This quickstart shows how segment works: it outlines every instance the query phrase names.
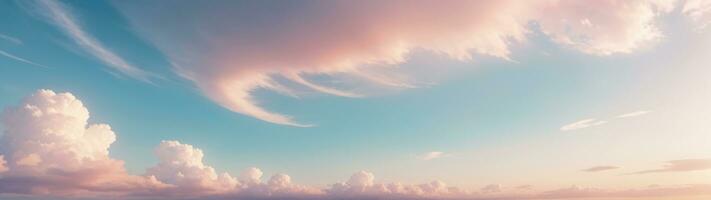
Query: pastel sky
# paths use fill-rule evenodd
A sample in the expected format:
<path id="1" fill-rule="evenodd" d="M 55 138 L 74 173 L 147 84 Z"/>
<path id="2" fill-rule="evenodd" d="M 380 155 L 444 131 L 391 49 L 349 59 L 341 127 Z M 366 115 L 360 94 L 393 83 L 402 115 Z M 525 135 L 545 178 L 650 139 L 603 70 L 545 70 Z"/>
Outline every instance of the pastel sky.
<path id="1" fill-rule="evenodd" d="M 437 1 L 431 0 L 337 1 L 185 1 L 106 1 L 0 0 L 0 199 L 18 200 L 53 199 L 512 199 L 711 199 L 711 0 L 633 0 Z"/>

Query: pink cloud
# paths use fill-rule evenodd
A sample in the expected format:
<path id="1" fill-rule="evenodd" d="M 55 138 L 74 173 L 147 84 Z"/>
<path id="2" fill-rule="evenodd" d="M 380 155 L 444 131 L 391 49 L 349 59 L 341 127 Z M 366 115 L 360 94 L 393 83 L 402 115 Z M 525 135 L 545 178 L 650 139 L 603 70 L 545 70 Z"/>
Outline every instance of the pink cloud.
<path id="1" fill-rule="evenodd" d="M 558 43 L 590 54 L 603 55 L 631 52 L 659 38 L 660 34 L 655 25 L 655 20 L 660 13 L 669 11 L 670 4 L 639 0 L 625 1 L 607 0 L 598 2 L 582 1 L 453 1 L 443 2 L 422 0 L 418 1 L 341 1 L 280 5 L 266 3 L 242 4 L 226 1 L 203 2 L 199 5 L 177 2 L 172 4 L 118 1 L 116 5 L 132 23 L 139 33 L 167 55 L 178 74 L 192 81 L 208 97 L 227 109 L 273 123 L 307 127 L 288 116 L 266 110 L 254 95 L 254 90 L 267 89 L 289 94 L 297 94 L 295 87 L 299 85 L 328 94 L 349 97 L 364 96 L 347 89 L 337 89 L 335 85 L 311 78 L 315 76 L 360 78 L 365 82 L 394 86 L 410 85 L 388 74 L 379 74 L 377 69 L 395 66 L 407 62 L 411 51 L 420 50 L 462 61 L 471 60 L 477 54 L 509 59 L 511 44 L 525 41 L 530 22 L 537 22 L 542 31 Z M 358 83 L 345 88 L 357 88 Z"/>
<path id="2" fill-rule="evenodd" d="M 203 163 L 203 154 L 201 150 L 190 145 L 181 143 L 177 141 L 162 141 L 155 151 L 159 159 L 159 163 L 155 166 L 148 169 L 146 175 L 155 177 L 162 182 L 174 185 L 181 189 L 177 192 L 193 195 L 200 195 L 200 193 L 218 193 L 235 190 L 239 182 L 228 173 L 217 174 L 214 168 Z"/>
<path id="3" fill-rule="evenodd" d="M 685 15 L 689 16 L 690 19 L 696 23 L 699 29 L 703 29 L 707 27 L 711 22 L 711 1 L 707 0 L 686 0 L 683 6 L 682 11 Z"/>
<path id="4" fill-rule="evenodd" d="M 155 150 L 159 163 L 148 169 L 144 175 L 132 175 L 127 172 L 122 161 L 109 157 L 109 147 L 116 139 L 116 135 L 108 124 L 88 124 L 89 112 L 80 100 L 70 93 L 56 93 L 50 90 L 40 90 L 21 101 L 20 105 L 7 108 L 2 112 L 2 124 L 4 131 L 0 139 L 0 198 L 10 194 L 21 194 L 33 197 L 60 197 L 98 199 L 265 199 L 492 199 L 550 199 L 573 198 L 629 198 L 695 196 L 711 195 L 711 185 L 662 186 L 624 190 L 574 187 L 548 191 L 534 191 L 530 185 L 510 188 L 499 185 L 484 186 L 480 193 L 446 185 L 443 181 L 433 181 L 421 184 L 379 183 L 374 174 L 366 171 L 355 172 L 347 181 L 334 184 L 326 188 L 316 188 L 293 183 L 291 176 L 278 172 L 266 181 L 262 181 L 263 172 L 257 168 L 249 168 L 241 174 L 239 180 L 228 173 L 218 173 L 203 161 L 204 155 L 202 149 L 176 141 L 162 141 Z M 711 162 L 706 159 L 671 160 L 661 169 L 643 171 L 638 173 L 689 171 L 711 169 Z"/>
<path id="5" fill-rule="evenodd" d="M 656 25 L 656 20 L 660 14 L 668 12 L 673 8 L 675 0 L 647 1 L 620 1 L 616 0 L 588 1 L 576 1 L 554 0 L 548 2 L 538 14 L 541 15 L 536 20 L 540 25 L 543 32 L 550 36 L 556 42 L 579 50 L 586 53 L 597 55 L 608 55 L 616 53 L 629 53 L 660 38 L 661 34 Z"/>
<path id="6" fill-rule="evenodd" d="M 4 158 L 4 155 L 0 155 L 0 173 L 7 171 L 8 171 L 7 162 Z"/>
<path id="7" fill-rule="evenodd" d="M 325 190 L 329 198 L 365 198 L 367 199 L 372 198 L 376 199 L 381 198 L 445 198 L 461 197 L 467 194 L 466 192 L 454 187 L 450 187 L 441 181 L 434 181 L 427 183 L 415 185 L 398 183 L 376 183 L 374 174 L 366 171 L 360 171 L 353 174 L 348 181 L 334 184 L 329 188 Z"/>
<path id="8" fill-rule="evenodd" d="M 227 173 L 218 174 L 213 168 L 203 162 L 203 152 L 198 148 L 175 141 L 162 141 L 155 151 L 159 161 L 157 165 L 148 169 L 144 175 L 129 175 L 124 167 L 124 162 L 109 157 L 109 147 L 116 139 L 116 135 L 108 124 L 88 124 L 89 112 L 80 100 L 70 93 L 56 93 L 50 90 L 40 90 L 23 100 L 21 105 L 5 109 L 2 114 L 2 124 L 5 130 L 0 138 L 0 194 L 23 194 L 57 196 L 90 197 L 154 198 L 159 197 L 187 197 L 245 195 L 267 197 L 281 195 L 304 195 L 319 194 L 319 190 L 291 183 L 291 178 L 285 174 L 275 174 L 266 184 L 260 181 L 262 171 L 256 168 L 247 169 L 243 184 Z"/>
<path id="9" fill-rule="evenodd" d="M 665 165 L 661 168 L 657 169 L 647 170 L 635 172 L 632 174 L 647 174 L 651 173 L 674 172 L 683 172 L 694 171 L 707 170 L 711 169 L 711 159 L 686 159 L 684 160 L 677 160 L 667 161 Z"/>
<path id="10" fill-rule="evenodd" d="M 114 192 L 148 190 L 157 189 L 166 186 L 150 177 L 145 177 L 129 175 L 123 167 L 123 161 L 111 159 L 108 155 L 108 148 L 117 139 L 110 126 L 103 124 L 88 124 L 89 113 L 80 100 L 69 93 L 56 93 L 50 90 L 40 90 L 24 99 L 21 105 L 5 109 L 2 114 L 2 123 L 5 131 L 0 139 L 0 153 L 3 157 L 5 172 L 0 175 L 0 193 L 18 193 L 64 195 L 71 195 L 101 192 L 110 193 Z"/>
<path id="11" fill-rule="evenodd" d="M 152 167 L 147 170 L 146 176 L 153 177 L 162 182 L 175 186 L 175 188 L 168 190 L 170 194 L 165 195 L 182 197 L 221 196 L 225 195 L 229 196 L 238 195 L 268 197 L 288 195 L 306 195 L 317 194 L 321 191 L 308 187 L 292 184 L 290 176 L 282 173 L 275 174 L 266 182 L 261 181 L 263 173 L 259 168 L 250 168 L 244 171 L 239 181 L 228 173 L 217 173 L 214 168 L 203 163 L 203 159 L 204 155 L 201 149 L 192 146 L 188 144 L 183 144 L 177 141 L 162 141 L 155 151 L 160 161 L 156 166 Z"/>
<path id="12" fill-rule="evenodd" d="M 417 156 L 418 159 L 427 161 L 430 160 L 437 159 L 439 158 L 452 156 L 453 155 L 449 154 L 443 152 L 437 151 L 433 151 L 431 152 L 427 152 Z"/>
<path id="13" fill-rule="evenodd" d="M 481 191 L 485 193 L 497 193 L 502 192 L 502 185 L 498 184 L 491 184 L 486 186 L 485 186 L 481 188 Z"/>
<path id="14" fill-rule="evenodd" d="M 697 196 L 701 199 L 707 198 L 711 193 L 711 185 L 673 185 L 669 186 L 661 186 L 642 188 L 619 190 L 587 187 L 573 186 L 572 187 L 548 191 L 531 197 L 528 199 L 582 199 L 589 198 L 602 199 L 606 198 L 625 199 L 631 199 L 671 197 L 684 197 Z"/>

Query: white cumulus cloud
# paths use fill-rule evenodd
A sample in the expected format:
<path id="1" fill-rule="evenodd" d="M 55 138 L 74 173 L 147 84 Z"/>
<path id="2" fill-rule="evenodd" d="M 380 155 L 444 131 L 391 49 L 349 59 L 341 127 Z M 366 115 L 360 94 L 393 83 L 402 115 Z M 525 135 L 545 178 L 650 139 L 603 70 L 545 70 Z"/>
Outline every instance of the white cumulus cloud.
<path id="1" fill-rule="evenodd" d="M 213 167 L 205 165 L 203 162 L 204 155 L 201 149 L 196 148 L 191 145 L 181 143 L 177 141 L 162 141 L 159 146 L 155 149 L 155 154 L 159 157 L 159 162 L 156 166 L 152 167 L 147 170 L 147 175 L 154 176 L 159 180 L 166 183 L 175 185 L 186 190 L 182 190 L 182 192 L 217 192 L 234 190 L 238 185 L 237 179 L 226 173 L 218 175 Z"/>
<path id="2" fill-rule="evenodd" d="M 0 192 L 21 193 L 46 193 L 55 194 L 74 193 L 87 190 L 150 190 L 166 186 L 149 177 L 131 176 L 124 170 L 123 161 L 113 159 L 109 157 L 109 146 L 116 140 L 116 136 L 109 125 L 103 124 L 88 124 L 89 114 L 83 103 L 70 93 L 56 93 L 50 90 L 40 90 L 24 99 L 19 106 L 6 108 L 2 114 L 2 123 L 4 131 L 0 140 L 0 155 L 3 155 L 3 165 L 6 171 L 0 181 Z"/>
<path id="3" fill-rule="evenodd" d="M 0 137 L 0 197 L 10 194 L 21 194 L 30 197 L 55 198 L 66 197 L 88 199 L 238 199 L 450 199 L 542 199 L 616 197 L 645 197 L 697 195 L 711 195 L 711 185 L 662 186 L 655 188 L 623 190 L 575 188 L 547 191 L 522 190 L 531 186 L 508 188 L 497 185 L 484 186 L 478 193 L 449 186 L 440 180 L 420 184 L 378 183 L 374 174 L 366 171 L 357 171 L 347 181 L 333 184 L 326 188 L 315 188 L 294 183 L 291 176 L 283 173 L 276 173 L 264 182 L 262 181 L 263 171 L 257 168 L 247 168 L 238 179 L 227 173 L 218 173 L 203 161 L 205 156 L 202 150 L 191 145 L 172 140 L 161 141 L 154 152 L 158 158 L 158 164 L 146 170 L 145 175 L 131 175 L 125 170 L 123 161 L 109 157 L 109 147 L 116 139 L 116 135 L 108 124 L 88 124 L 90 115 L 83 103 L 70 93 L 56 93 L 50 90 L 40 90 L 23 100 L 19 105 L 6 108 L 2 113 L 3 133 Z M 671 160 L 662 168 L 635 172 L 639 174 L 709 170 L 711 165 L 708 159 Z M 589 171 L 607 170 L 614 167 L 604 166 L 589 169 Z"/>
<path id="4" fill-rule="evenodd" d="M 353 174 L 348 181 L 334 184 L 325 191 L 334 198 L 370 197 L 383 198 L 411 198 L 415 197 L 422 198 L 440 198 L 460 196 L 467 194 L 466 192 L 455 187 L 448 187 L 443 181 L 434 181 L 427 183 L 417 185 L 397 183 L 376 183 L 374 174 L 366 171 L 360 171 Z"/>

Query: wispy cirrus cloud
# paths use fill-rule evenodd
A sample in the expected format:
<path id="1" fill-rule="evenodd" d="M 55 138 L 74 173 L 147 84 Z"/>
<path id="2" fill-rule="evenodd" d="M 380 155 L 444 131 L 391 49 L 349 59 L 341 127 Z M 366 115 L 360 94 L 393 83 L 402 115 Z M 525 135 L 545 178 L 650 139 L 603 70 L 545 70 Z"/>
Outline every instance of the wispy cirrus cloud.
<path id="1" fill-rule="evenodd" d="M 707 170 L 711 169 L 711 159 L 686 159 L 682 160 L 675 160 L 667 161 L 665 165 L 658 169 L 645 170 L 631 173 L 629 174 L 647 174 L 654 173 L 677 172 L 685 172 L 696 171 Z"/>
<path id="2" fill-rule="evenodd" d="M 652 111 L 646 110 L 639 110 L 641 111 L 637 111 L 623 114 L 616 116 L 616 118 L 625 118 L 636 117 L 640 116 L 645 115 L 651 112 Z"/>
<path id="3" fill-rule="evenodd" d="M 237 1 L 207 1 L 197 5 L 189 1 L 175 1 L 170 3 L 119 1 L 114 3 L 140 33 L 165 54 L 174 66 L 176 73 L 192 81 L 210 99 L 230 110 L 272 123 L 305 127 L 289 116 L 267 110 L 254 94 L 256 90 L 265 89 L 290 94 L 300 86 L 324 93 L 347 97 L 360 97 L 365 95 L 351 91 L 359 84 L 339 86 L 316 80 L 313 75 L 337 80 L 342 77 L 353 77 L 365 83 L 374 83 L 389 86 L 417 85 L 400 80 L 395 75 L 378 73 L 378 69 L 396 66 L 408 62 L 410 54 L 417 49 L 461 61 L 469 61 L 479 54 L 510 60 L 510 46 L 524 41 L 531 30 L 530 23 L 535 22 L 540 30 L 560 45 L 594 55 L 608 55 L 618 53 L 628 53 L 657 41 L 662 36 L 655 23 L 659 15 L 669 12 L 672 2 L 646 0 L 589 2 L 585 1 L 449 1 L 445 3 L 425 0 L 421 1 L 344 1 L 314 2 L 285 6 L 265 2 L 245 3 Z"/>
<path id="4" fill-rule="evenodd" d="M 133 65 L 108 48 L 89 33 L 85 31 L 78 20 L 71 11 L 71 9 L 59 1 L 51 0 L 36 0 L 33 5 L 36 10 L 29 10 L 32 12 L 37 12 L 44 17 L 47 21 L 60 29 L 79 46 L 87 53 L 105 64 L 114 70 L 133 78 L 143 81 L 150 81 L 152 74 Z"/>
<path id="5" fill-rule="evenodd" d="M 4 56 L 13 60 L 27 64 L 44 68 L 48 68 L 50 67 L 40 64 L 36 63 L 31 61 L 17 56 L 9 53 L 5 51 L 1 50 L 0 51 L 0 55 Z"/>
<path id="6" fill-rule="evenodd" d="M 561 131 L 572 131 L 591 127 L 598 126 L 602 125 L 607 123 L 607 121 L 598 120 L 593 118 L 589 119 L 586 119 L 575 122 L 565 125 L 560 128 Z"/>
<path id="7" fill-rule="evenodd" d="M 31 65 L 45 68 L 49 68 L 47 66 L 33 62 L 24 58 L 18 56 L 10 53 L 6 51 L 0 50 L 0 55 L 13 60 L 27 64 Z M 17 45 L 22 45 L 23 41 L 17 38 L 8 35 L 2 34 L 0 34 L 0 39 L 11 43 Z"/>
<path id="8" fill-rule="evenodd" d="M 604 165 L 602 166 L 596 166 L 584 169 L 581 171 L 588 172 L 597 172 L 613 170 L 621 168 L 617 166 Z"/>
<path id="9" fill-rule="evenodd" d="M 10 42 L 14 44 L 19 45 L 23 44 L 23 41 L 19 39 L 18 38 L 3 34 L 0 34 L 0 39 Z"/>
<path id="10" fill-rule="evenodd" d="M 587 119 L 582 120 L 565 125 L 560 128 L 561 131 L 572 131 L 603 125 L 613 121 L 622 119 L 626 118 L 630 118 L 637 117 L 651 113 L 653 111 L 647 110 L 639 110 L 641 111 L 637 111 L 621 114 L 607 120 L 601 120 L 593 118 Z"/>

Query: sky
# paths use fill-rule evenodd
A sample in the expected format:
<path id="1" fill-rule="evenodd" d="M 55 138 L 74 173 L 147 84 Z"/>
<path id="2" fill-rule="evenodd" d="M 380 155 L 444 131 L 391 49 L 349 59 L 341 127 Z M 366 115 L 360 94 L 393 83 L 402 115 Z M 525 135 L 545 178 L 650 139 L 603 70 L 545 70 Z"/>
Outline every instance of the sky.
<path id="1" fill-rule="evenodd" d="M 711 0 L 494 1 L 369 1 L 182 1 L 112 1 L 0 0 L 0 198 L 13 200 L 56 199 L 580 199 L 620 200 L 637 199 L 709 199 L 711 190 Z"/>

